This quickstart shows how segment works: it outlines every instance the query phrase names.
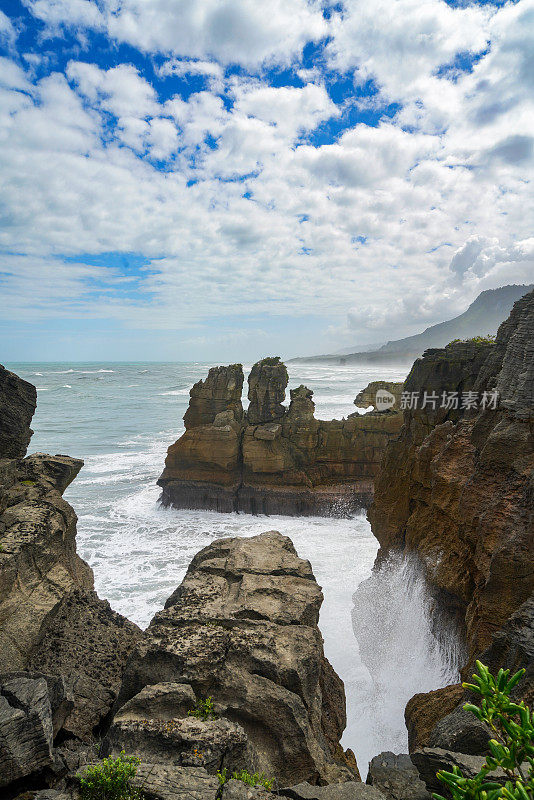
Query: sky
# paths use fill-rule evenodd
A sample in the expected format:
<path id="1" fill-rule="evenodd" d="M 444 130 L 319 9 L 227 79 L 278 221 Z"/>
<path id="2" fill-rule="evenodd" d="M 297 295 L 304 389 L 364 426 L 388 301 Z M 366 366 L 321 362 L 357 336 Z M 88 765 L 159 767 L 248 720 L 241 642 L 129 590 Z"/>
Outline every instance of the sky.
<path id="1" fill-rule="evenodd" d="M 74 360 L 246 361 L 268 355 L 306 355 L 400 338 L 463 312 L 480 291 L 512 283 L 531 283 L 534 277 L 534 2 L 456 2 L 439 0 L 143 0 L 0 0 L 0 361 Z"/>

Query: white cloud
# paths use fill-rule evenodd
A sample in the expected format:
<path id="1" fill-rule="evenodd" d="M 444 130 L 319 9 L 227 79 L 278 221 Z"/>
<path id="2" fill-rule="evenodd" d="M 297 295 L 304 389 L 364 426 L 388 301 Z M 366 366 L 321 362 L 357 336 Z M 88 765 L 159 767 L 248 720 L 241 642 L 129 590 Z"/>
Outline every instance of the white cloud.
<path id="1" fill-rule="evenodd" d="M 397 102 L 417 98 L 435 71 L 441 66 L 453 60 L 457 53 L 482 51 L 487 45 L 488 23 L 494 8 L 474 5 L 454 9 L 442 0 L 376 0 L 372 3 L 365 3 L 360 0 L 345 0 L 343 14 L 334 15 L 332 22 L 332 40 L 328 48 L 332 67 L 342 70 L 357 69 L 356 79 L 360 84 L 371 78 L 377 83 L 388 100 Z"/>
<path id="2" fill-rule="evenodd" d="M 106 70 L 101 69 L 93 64 L 71 61 L 67 67 L 67 76 L 77 84 L 79 92 L 94 104 L 118 117 L 134 116 L 139 118 L 143 118 L 157 111 L 156 94 L 152 86 L 140 75 L 135 67 L 125 64 Z"/>
<path id="3" fill-rule="evenodd" d="M 482 236 L 473 236 L 460 248 L 456 252 L 451 260 L 450 269 L 460 277 L 465 284 L 479 285 L 483 288 L 493 288 L 497 285 L 511 282 L 522 283 L 531 283 L 534 279 L 534 238 L 529 238 L 502 246 L 497 238 L 486 238 Z"/>
<path id="4" fill-rule="evenodd" d="M 288 87 L 274 87 L 262 85 L 240 85 L 235 92 L 236 103 L 234 112 L 260 120 L 270 125 L 274 125 L 287 136 L 293 138 L 298 134 L 314 129 L 323 121 L 329 118 L 338 116 L 339 111 L 328 95 L 324 87 L 310 83 L 302 88 Z"/>
<path id="5" fill-rule="evenodd" d="M 0 242 L 6 250 L 26 253 L 25 259 L 5 263 L 3 314 L 21 315 L 32 274 L 45 276 L 32 284 L 39 315 L 108 315 L 132 327 L 169 330 L 228 315 L 280 314 L 341 319 L 347 312 L 351 341 L 397 338 L 462 311 L 482 289 L 532 279 L 532 189 L 527 179 L 532 163 L 532 0 L 495 7 L 452 8 L 440 0 L 379 0 L 379 6 L 349 0 L 345 13 L 323 21 L 317 5 L 294 0 L 283 3 L 202 3 L 124 0 L 121 4 L 38 0 L 30 8 L 53 29 L 67 23 L 82 34 L 88 27 L 111 31 L 116 39 L 171 56 L 159 69 L 160 76 L 206 76 L 205 89 L 184 99 L 178 95 L 161 103 L 152 84 L 129 63 L 105 69 L 86 61 L 70 61 L 66 75 L 55 73 L 33 85 L 31 74 L 7 58 L 0 67 L 0 165 L 4 188 L 0 204 Z M 372 110 L 391 100 L 403 106 L 395 117 L 373 126 L 358 122 L 329 144 L 312 146 L 305 137 L 323 123 L 339 119 L 340 109 L 328 96 L 322 65 L 299 73 L 304 87 L 271 87 L 265 74 L 225 78 L 225 65 L 234 59 L 246 68 L 274 58 L 281 64 L 296 56 L 305 41 L 323 34 L 330 25 L 334 37 L 328 49 L 329 64 L 339 69 L 358 69 L 356 80 L 371 78 L 381 87 Z M 150 260 L 152 269 L 137 283 L 141 302 L 116 296 L 119 274 L 81 265 L 62 264 L 59 254 L 108 251 L 141 252 Z M 435 71 L 462 50 L 481 51 L 489 37 L 492 46 L 469 73 L 438 77 Z M 106 286 L 98 301 L 86 290 L 92 279 Z M 228 27 L 236 8 L 243 16 L 235 31 Z M 56 288 L 50 277 L 59 269 Z"/>
<path id="6" fill-rule="evenodd" d="M 174 75 L 178 77 L 199 76 L 207 80 L 210 91 L 217 92 L 221 92 L 224 88 L 224 71 L 221 65 L 215 62 L 196 60 L 191 60 L 175 58 L 166 61 L 158 68 L 156 66 L 156 72 L 160 78 Z"/>
<path id="7" fill-rule="evenodd" d="M 18 34 L 12 22 L 6 14 L 0 10 L 0 44 L 4 44 L 8 49 L 12 49 Z"/>
<path id="8" fill-rule="evenodd" d="M 318 0 L 206 0 L 200 3 L 195 0 L 126 0 L 102 0 L 98 4 L 89 0 L 25 0 L 32 13 L 47 24 L 52 32 L 63 26 L 78 30 L 84 27 L 100 30 L 105 29 L 110 37 L 120 42 L 126 42 L 146 52 L 172 54 L 184 57 L 203 59 L 212 57 L 225 64 L 238 63 L 250 67 L 256 67 L 266 62 L 287 63 L 300 54 L 306 42 L 323 37 L 328 30 Z"/>

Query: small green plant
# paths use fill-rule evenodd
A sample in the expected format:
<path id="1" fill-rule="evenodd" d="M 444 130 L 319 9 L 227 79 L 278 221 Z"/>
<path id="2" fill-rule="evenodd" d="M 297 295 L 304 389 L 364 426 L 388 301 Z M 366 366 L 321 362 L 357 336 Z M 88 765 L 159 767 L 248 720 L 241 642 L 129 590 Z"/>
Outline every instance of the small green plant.
<path id="1" fill-rule="evenodd" d="M 126 756 L 123 750 L 117 758 L 105 758 L 101 763 L 87 767 L 80 781 L 81 793 L 82 800 L 141 800 L 143 794 L 132 786 L 131 782 L 136 773 L 137 767 L 141 760 L 134 756 Z"/>
<path id="2" fill-rule="evenodd" d="M 36 485 L 36 482 L 31 480 L 23 480 L 22 483 L 22 485 L 27 486 L 32 486 Z"/>
<path id="3" fill-rule="evenodd" d="M 451 340 L 447 346 L 458 343 L 462 342 L 467 343 L 473 343 L 479 345 L 490 344 L 494 344 L 496 339 L 495 335 L 488 334 L 485 336 L 480 335 L 463 340 L 458 338 Z"/>
<path id="4" fill-rule="evenodd" d="M 217 715 L 214 710 L 212 697 L 211 696 L 203 700 L 201 699 L 197 700 L 195 707 L 188 712 L 188 715 L 195 717 L 203 721 L 206 721 L 210 719 L 216 719 Z"/>
<path id="5" fill-rule="evenodd" d="M 463 708 L 470 711 L 490 728 L 494 735 L 488 742 L 489 753 L 481 770 L 474 778 L 465 778 L 457 766 L 453 767 L 453 772 L 439 771 L 436 776 L 448 787 L 453 800 L 534 800 L 534 717 L 523 701 L 516 703 L 510 699 L 511 692 L 526 672 L 523 668 L 509 678 L 510 670 L 500 669 L 495 677 L 481 662 L 476 661 L 477 673 L 473 675 L 473 683 L 462 683 L 463 687 L 481 696 L 480 704 L 466 703 Z M 488 773 L 500 768 L 508 778 L 504 785 L 488 779 Z M 440 794 L 433 794 L 434 800 L 446 800 Z"/>
<path id="6" fill-rule="evenodd" d="M 231 779 L 241 781 L 252 787 L 260 786 L 270 791 L 273 789 L 274 778 L 267 778 L 263 772 L 261 773 L 256 772 L 250 773 L 245 769 L 238 771 L 234 771 L 229 777 L 228 772 L 226 767 L 222 770 L 216 773 L 221 787 Z"/>

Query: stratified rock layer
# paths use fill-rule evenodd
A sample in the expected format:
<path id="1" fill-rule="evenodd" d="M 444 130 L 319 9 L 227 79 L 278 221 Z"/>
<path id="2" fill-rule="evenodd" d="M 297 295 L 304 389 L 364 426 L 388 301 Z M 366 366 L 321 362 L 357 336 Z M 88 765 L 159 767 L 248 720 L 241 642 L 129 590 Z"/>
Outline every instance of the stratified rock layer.
<path id="1" fill-rule="evenodd" d="M 299 558 L 290 540 L 274 531 L 250 538 L 218 540 L 195 556 L 181 585 L 168 600 L 164 611 L 157 613 L 128 663 L 118 702 L 119 710 L 109 736 L 115 749 L 132 740 L 143 761 L 172 759 L 180 765 L 196 763 L 212 772 L 215 764 L 258 770 L 277 777 L 281 785 L 304 781 L 328 783 L 353 779 L 356 767 L 351 753 L 345 754 L 338 742 L 345 726 L 345 699 L 343 685 L 324 655 L 322 638 L 317 625 L 322 596 L 308 562 Z M 186 716 L 183 699 L 189 685 L 197 700 L 211 696 L 219 719 L 201 723 Z M 148 686 L 156 699 L 152 704 L 142 697 Z M 166 746 L 158 751 L 154 743 L 166 735 Z M 146 734 L 142 729 L 146 713 Z"/>
<path id="2" fill-rule="evenodd" d="M 64 597 L 76 590 L 93 588 L 93 575 L 91 569 L 76 553 L 76 516 L 72 508 L 62 497 L 62 493 L 82 468 L 83 462 L 66 456 L 49 456 L 34 454 L 21 461 L 12 461 L 7 464 L 3 484 L 0 490 L 0 601 L 0 672 L 26 668 L 32 652 L 42 639 L 48 622 Z"/>
<path id="3" fill-rule="evenodd" d="M 184 417 L 187 432 L 169 448 L 164 471 L 158 482 L 163 488 L 162 503 L 177 507 L 253 513 L 300 515 L 314 514 L 343 515 L 369 504 L 372 497 L 374 479 L 387 441 L 397 435 L 402 421 L 401 414 L 388 411 L 360 415 L 356 413 L 343 420 L 323 421 L 314 418 L 313 394 L 305 385 L 291 390 L 289 409 L 283 406 L 288 379 L 286 366 L 277 358 L 263 360 L 254 365 L 249 376 L 249 407 L 245 415 L 229 385 L 242 387 L 243 375 L 240 365 L 211 369 L 206 381 L 197 383 L 191 391 L 190 406 Z"/>
<path id="4" fill-rule="evenodd" d="M 36 388 L 0 365 L 0 459 L 7 459 L 20 458 L 25 455 L 33 432 L 30 427 L 31 422 L 36 406 Z"/>
<path id="5" fill-rule="evenodd" d="M 225 367 L 215 367 L 210 369 L 206 380 L 197 382 L 190 391 L 190 402 L 189 407 L 184 417 L 184 422 L 186 429 L 213 423 L 218 413 L 225 411 L 232 411 L 236 419 L 240 420 L 243 412 L 241 401 L 243 382 L 243 373 L 241 364 L 236 364 Z"/>
<path id="6" fill-rule="evenodd" d="M 76 514 L 62 496 L 83 465 L 82 461 L 62 455 L 53 456 L 37 453 L 23 458 L 32 433 L 29 426 L 35 405 L 35 388 L 10 373 L 0 370 L 0 409 L 8 409 L 8 417 L 2 419 L 0 426 L 8 419 L 9 425 L 0 436 L 0 548 L 0 674 L 26 671 L 29 680 L 34 673 L 45 673 L 49 688 L 60 683 L 69 694 L 69 706 L 59 724 L 57 715 L 53 725 L 61 727 L 62 735 L 88 739 L 102 724 L 110 712 L 121 681 L 122 669 L 129 653 L 141 633 L 137 627 L 114 612 L 93 593 L 93 571 L 76 553 Z"/>
<path id="7" fill-rule="evenodd" d="M 382 555 L 393 548 L 416 552 L 420 557 L 431 585 L 440 593 L 441 600 L 455 610 L 465 629 L 471 663 L 489 644 L 494 633 L 501 628 L 513 612 L 531 595 L 534 587 L 534 437 L 534 291 L 515 304 L 509 319 L 500 326 L 495 344 L 455 343 L 441 350 L 430 350 L 414 364 L 404 388 L 422 400 L 425 392 L 442 397 L 443 393 L 476 391 L 478 398 L 495 388 L 499 394 L 498 408 L 454 409 L 425 407 L 406 411 L 400 437 L 388 445 L 381 470 L 375 485 L 375 500 L 369 511 L 373 532 L 380 542 Z"/>

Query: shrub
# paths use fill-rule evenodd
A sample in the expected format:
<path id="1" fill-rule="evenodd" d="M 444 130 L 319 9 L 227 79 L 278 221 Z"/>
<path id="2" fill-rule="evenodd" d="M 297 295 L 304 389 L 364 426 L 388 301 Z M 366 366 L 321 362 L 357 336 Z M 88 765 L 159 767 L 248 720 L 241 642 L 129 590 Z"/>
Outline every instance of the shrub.
<path id="1" fill-rule="evenodd" d="M 141 800 L 143 794 L 131 785 L 131 780 L 135 775 L 140 759 L 134 756 L 127 756 L 123 750 L 117 758 L 106 758 L 100 763 L 87 768 L 80 781 L 82 800 Z"/>
<path id="2" fill-rule="evenodd" d="M 496 339 L 495 335 L 488 334 L 485 336 L 479 335 L 474 337 L 462 340 L 462 339 L 457 338 L 450 341 L 447 346 L 457 343 L 463 342 L 466 343 L 473 343 L 478 345 L 489 344 L 494 344 Z"/>
<path id="3" fill-rule="evenodd" d="M 466 703 L 463 708 L 470 711 L 491 729 L 495 737 L 488 741 L 489 754 L 480 772 L 473 778 L 465 778 L 457 766 L 453 767 L 453 772 L 439 771 L 436 776 L 448 787 L 453 800 L 526 800 L 534 800 L 534 717 L 523 701 L 516 703 L 510 699 L 510 693 L 526 671 L 521 669 L 509 678 L 510 670 L 500 669 L 495 677 L 481 662 L 476 661 L 477 673 L 473 675 L 473 683 L 464 683 L 463 687 L 480 696 L 480 704 Z M 508 781 L 503 785 L 487 779 L 488 773 L 499 768 L 504 771 Z M 433 794 L 434 800 L 446 800 L 440 794 Z"/>
<path id="4" fill-rule="evenodd" d="M 206 721 L 210 719 L 216 719 L 217 715 L 214 710 L 212 697 L 211 696 L 203 700 L 201 699 L 197 700 L 195 707 L 188 712 L 188 715 L 195 717 L 203 721 Z"/>
<path id="5" fill-rule="evenodd" d="M 255 772 L 251 774 L 245 769 L 233 772 L 229 777 L 226 766 L 223 770 L 217 772 L 217 776 L 219 780 L 219 784 L 222 786 L 230 780 L 230 779 L 239 780 L 252 787 L 261 786 L 269 791 L 273 789 L 274 778 L 267 778 L 263 772 L 261 773 Z"/>

